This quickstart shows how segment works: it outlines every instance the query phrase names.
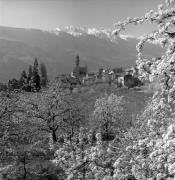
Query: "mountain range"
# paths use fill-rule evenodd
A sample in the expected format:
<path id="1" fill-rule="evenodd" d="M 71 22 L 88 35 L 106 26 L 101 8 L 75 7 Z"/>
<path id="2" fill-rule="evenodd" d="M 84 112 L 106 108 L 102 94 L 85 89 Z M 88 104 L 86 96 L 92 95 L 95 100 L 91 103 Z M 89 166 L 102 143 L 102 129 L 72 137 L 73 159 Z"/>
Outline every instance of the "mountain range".
<path id="1" fill-rule="evenodd" d="M 62 73 L 70 73 L 74 67 L 76 55 L 80 55 L 80 63 L 83 65 L 87 65 L 89 72 L 98 71 L 99 68 L 104 67 L 114 68 L 115 67 L 128 67 L 134 65 L 137 58 L 136 45 L 140 39 L 135 37 L 129 36 L 121 36 L 115 37 L 110 30 L 100 30 L 93 28 L 80 28 L 68 27 L 61 29 L 57 28 L 52 31 L 46 31 L 34 29 L 29 29 L 6 27 L 0 27 L 0 82 L 6 82 L 10 79 L 14 77 L 18 79 L 22 70 L 28 70 L 28 66 L 33 64 L 35 58 L 37 58 L 39 62 L 43 62 L 46 65 L 49 77 L 51 79 Z M 158 45 L 148 43 L 145 48 L 145 55 L 160 57 L 164 50 Z"/>

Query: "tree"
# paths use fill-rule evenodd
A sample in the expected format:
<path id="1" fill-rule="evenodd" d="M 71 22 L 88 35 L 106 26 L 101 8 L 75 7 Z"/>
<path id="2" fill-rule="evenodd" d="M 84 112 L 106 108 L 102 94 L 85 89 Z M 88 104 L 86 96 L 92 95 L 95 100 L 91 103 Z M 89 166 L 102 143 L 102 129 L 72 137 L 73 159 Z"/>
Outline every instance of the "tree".
<path id="1" fill-rule="evenodd" d="M 18 179 L 39 179 L 52 178 L 55 176 L 51 174 L 55 171 L 53 165 L 49 162 L 53 157 L 49 150 L 48 141 L 48 135 L 39 130 L 39 122 L 35 120 L 35 117 L 31 118 L 28 116 L 29 112 L 25 112 L 29 104 L 27 103 L 32 95 L 31 92 L 28 97 L 25 93 L 12 93 L 8 94 L 8 96 L 4 94 L 0 96 L 0 153 L 1 165 L 0 172 L 0 176 L 2 180 L 13 179 L 17 180 Z M 50 170 L 52 167 L 52 171 Z"/>
<path id="2" fill-rule="evenodd" d="M 23 70 L 21 74 L 21 76 L 19 80 L 19 84 L 21 88 L 22 87 L 27 83 L 27 75 L 25 70 Z"/>
<path id="3" fill-rule="evenodd" d="M 32 79 L 31 78 L 32 82 L 32 85 L 34 89 L 34 90 L 39 91 L 41 89 L 40 84 L 40 78 L 38 68 L 38 61 L 39 60 L 35 59 L 33 68 Z"/>
<path id="4" fill-rule="evenodd" d="M 86 132 L 85 132 L 83 128 L 81 128 L 79 133 L 77 137 L 76 135 L 71 141 L 66 139 L 63 146 L 59 146 L 55 153 L 55 157 L 53 161 L 53 163 L 57 166 L 61 166 L 64 171 L 65 176 L 64 179 L 78 179 L 83 180 L 88 179 L 88 175 L 91 170 L 90 165 L 89 167 L 90 162 L 87 157 L 88 157 L 88 153 L 87 149 L 89 148 L 89 143 Z"/>
<path id="5" fill-rule="evenodd" d="M 46 86 L 48 82 L 47 70 L 45 65 L 46 64 L 42 63 L 41 62 L 40 67 L 41 81 L 41 86 L 47 87 Z"/>
<path id="6" fill-rule="evenodd" d="M 115 34 L 118 34 L 120 31 L 125 29 L 128 24 L 141 24 L 147 21 L 149 21 L 156 24 L 158 28 L 149 35 L 145 35 L 137 45 L 138 56 L 138 60 L 136 61 L 139 72 L 140 78 L 151 82 L 156 79 L 159 83 L 160 87 L 154 94 L 151 101 L 146 108 L 142 118 L 140 120 L 140 126 L 135 129 L 137 133 L 137 138 L 128 146 L 126 146 L 127 152 L 122 152 L 120 158 L 116 159 L 115 169 L 115 177 L 121 179 L 125 177 L 125 173 L 130 172 L 138 179 L 166 179 L 170 178 L 171 179 L 175 177 L 174 161 L 171 161 L 175 152 L 172 146 L 174 146 L 174 136 L 175 132 L 174 123 L 174 111 L 175 87 L 174 83 L 175 75 L 175 34 L 174 30 L 175 4 L 175 0 L 166 0 L 164 5 L 158 5 L 158 12 L 151 11 L 145 14 L 145 16 L 133 18 L 128 18 L 126 21 L 117 23 Z M 143 55 L 143 49 L 146 42 L 155 42 L 153 41 L 159 42 L 166 51 L 164 55 L 160 58 L 149 58 Z M 121 166 L 125 163 L 125 168 Z M 129 136 L 132 136 L 131 131 Z M 126 172 L 126 167 L 128 168 Z"/>
<path id="7" fill-rule="evenodd" d="M 116 128 L 117 129 L 121 129 L 126 127 L 126 125 L 124 125 L 124 123 L 122 119 L 122 110 L 123 112 L 122 101 L 123 103 L 122 97 L 118 97 L 117 95 L 112 94 L 108 96 L 106 95 L 105 97 L 97 99 L 95 105 L 95 109 L 93 113 L 94 120 L 97 124 L 97 126 L 101 129 L 99 129 L 103 136 L 105 140 L 109 140 L 114 137 L 111 137 L 111 135 L 114 136 Z"/>
<path id="8" fill-rule="evenodd" d="M 85 128 L 80 128 L 78 136 L 75 137 L 71 140 L 73 141 L 65 140 L 64 145 L 58 148 L 55 153 L 55 157 L 53 161 L 52 161 L 57 167 L 58 165 L 62 167 L 65 173 L 65 175 L 64 179 L 68 179 L 71 180 L 76 179 L 80 180 L 99 179 L 112 179 L 111 176 L 112 175 L 115 168 L 113 166 L 114 160 L 113 158 L 115 154 L 111 151 L 109 151 L 108 144 L 107 144 L 102 141 L 101 134 L 99 133 L 96 134 L 96 141 L 93 145 L 92 142 L 92 135 L 90 131 L 83 129 Z"/>
<path id="9" fill-rule="evenodd" d="M 0 91 L 6 91 L 7 89 L 7 85 L 3 83 L 0 83 Z"/>
<path id="10" fill-rule="evenodd" d="M 39 94 L 34 94 L 29 98 L 31 99 L 26 99 L 28 106 L 26 106 L 26 112 L 28 112 L 29 118 L 35 118 L 39 130 L 42 131 L 46 132 L 47 134 L 51 135 L 53 141 L 55 144 L 62 135 L 63 135 L 70 139 L 73 137 L 81 125 L 82 122 L 85 121 L 85 117 L 84 113 L 83 108 L 80 103 L 76 100 L 75 100 L 68 95 L 64 95 L 64 93 L 57 85 L 51 84 L 53 85 L 46 90 L 48 91 L 45 91 Z"/>
<path id="11" fill-rule="evenodd" d="M 33 73 L 32 66 L 32 65 L 29 65 L 28 73 L 27 80 L 28 84 L 31 79 Z"/>
<path id="12" fill-rule="evenodd" d="M 62 113 L 62 123 L 61 125 L 63 129 L 62 132 L 67 135 L 67 137 L 71 140 L 79 129 L 83 124 L 86 120 L 85 114 L 84 107 L 82 106 L 80 101 L 76 99 L 76 100 L 74 99 L 70 96 L 65 96 L 67 97 L 63 98 L 63 101 L 61 109 Z"/>
<path id="13" fill-rule="evenodd" d="M 17 93 L 16 95 L 12 93 L 7 96 L 3 97 L 0 97 L 1 99 L 1 103 L 0 105 L 2 110 L 0 114 L 1 119 L 0 123 L 1 131 L 0 141 L 1 147 L 1 156 L 2 154 L 1 161 L 2 165 L 6 165 L 8 164 L 7 168 L 4 168 L 4 170 L 0 172 L 0 175 L 2 172 L 3 177 L 6 179 L 12 178 L 16 179 L 21 178 L 22 175 L 24 180 L 28 177 L 26 177 L 25 156 L 23 156 L 25 154 L 27 148 L 29 153 L 29 147 L 32 143 L 31 142 L 31 138 L 32 140 L 34 136 L 30 135 L 35 134 L 31 133 L 32 129 L 29 122 L 26 122 L 25 116 L 22 115 L 23 111 L 18 105 L 19 100 L 20 102 L 20 98 Z M 24 170 L 22 174 L 21 173 L 21 162 L 24 166 L 23 165 Z M 22 155 L 23 157 L 24 161 L 21 160 Z"/>
<path id="14" fill-rule="evenodd" d="M 39 66 L 37 58 L 35 58 L 33 68 L 33 73 L 36 72 L 38 73 L 38 64 Z"/>
<path id="15" fill-rule="evenodd" d="M 12 91 L 16 89 L 20 89 L 19 81 L 16 79 L 14 78 L 8 81 L 8 88 L 11 92 Z"/>

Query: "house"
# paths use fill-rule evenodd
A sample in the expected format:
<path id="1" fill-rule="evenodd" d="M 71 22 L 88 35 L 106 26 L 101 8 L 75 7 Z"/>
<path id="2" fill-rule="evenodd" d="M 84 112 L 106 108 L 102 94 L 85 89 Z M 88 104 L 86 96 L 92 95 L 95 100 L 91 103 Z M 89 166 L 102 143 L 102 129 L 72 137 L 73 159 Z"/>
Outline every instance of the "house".
<path id="1" fill-rule="evenodd" d="M 131 76 L 137 77 L 138 75 L 138 70 L 136 66 L 135 66 L 125 69 L 125 73 L 128 74 L 133 75 Z"/>
<path id="2" fill-rule="evenodd" d="M 96 75 L 94 72 L 90 73 L 89 73 L 86 75 L 87 76 L 82 79 L 82 83 L 83 85 L 87 85 L 94 84 L 94 83 L 96 79 Z"/>

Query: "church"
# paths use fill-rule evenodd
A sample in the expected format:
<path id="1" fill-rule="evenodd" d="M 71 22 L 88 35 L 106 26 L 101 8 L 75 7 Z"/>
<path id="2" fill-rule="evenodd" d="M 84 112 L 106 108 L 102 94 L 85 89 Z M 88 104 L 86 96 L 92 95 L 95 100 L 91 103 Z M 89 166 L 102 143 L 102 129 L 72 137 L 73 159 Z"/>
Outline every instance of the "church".
<path id="1" fill-rule="evenodd" d="M 80 66 L 80 59 L 78 54 L 76 57 L 75 68 L 74 66 L 72 75 L 77 78 L 81 78 L 86 77 L 87 73 L 87 66 L 86 65 L 84 66 Z"/>

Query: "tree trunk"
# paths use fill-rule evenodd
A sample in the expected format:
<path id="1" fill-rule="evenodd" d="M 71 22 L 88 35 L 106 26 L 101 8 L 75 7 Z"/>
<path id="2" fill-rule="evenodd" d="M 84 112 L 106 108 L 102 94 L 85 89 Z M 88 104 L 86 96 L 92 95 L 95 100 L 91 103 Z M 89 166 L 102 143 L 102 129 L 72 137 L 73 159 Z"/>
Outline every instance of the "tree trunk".
<path id="1" fill-rule="evenodd" d="M 54 142 L 58 142 L 57 141 L 56 131 L 54 129 L 52 132 L 52 138 Z"/>
<path id="2" fill-rule="evenodd" d="M 26 161 L 25 156 L 24 154 L 23 162 L 23 166 L 24 172 L 23 179 L 26 180 L 27 178 L 27 174 L 26 165 Z"/>
<path id="3" fill-rule="evenodd" d="M 109 138 L 108 123 L 107 121 L 105 125 L 105 132 L 107 141 Z"/>

